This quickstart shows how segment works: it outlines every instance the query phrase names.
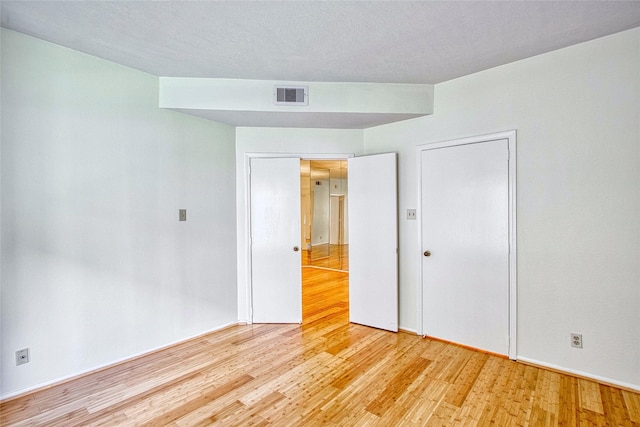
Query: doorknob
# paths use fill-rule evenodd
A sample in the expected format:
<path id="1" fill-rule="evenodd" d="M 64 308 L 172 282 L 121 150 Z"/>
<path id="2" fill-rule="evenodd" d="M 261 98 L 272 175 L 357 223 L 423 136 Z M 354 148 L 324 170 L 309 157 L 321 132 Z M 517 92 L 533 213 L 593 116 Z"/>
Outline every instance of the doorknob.
<path id="1" fill-rule="evenodd" d="M 427 257 L 431 256 L 431 252 L 428 250 L 427 250 L 424 252 L 424 256 Z"/>
<path id="2" fill-rule="evenodd" d="M 293 249 L 293 250 L 297 252 L 298 250 L 299 252 L 299 247 L 298 246 L 294 246 Z"/>

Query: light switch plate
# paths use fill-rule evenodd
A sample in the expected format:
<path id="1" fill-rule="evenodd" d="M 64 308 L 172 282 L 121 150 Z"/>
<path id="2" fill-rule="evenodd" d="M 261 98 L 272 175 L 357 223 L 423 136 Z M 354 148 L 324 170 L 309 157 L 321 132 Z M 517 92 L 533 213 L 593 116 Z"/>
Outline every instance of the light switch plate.
<path id="1" fill-rule="evenodd" d="M 186 209 L 180 209 L 179 212 L 179 221 L 186 221 Z"/>

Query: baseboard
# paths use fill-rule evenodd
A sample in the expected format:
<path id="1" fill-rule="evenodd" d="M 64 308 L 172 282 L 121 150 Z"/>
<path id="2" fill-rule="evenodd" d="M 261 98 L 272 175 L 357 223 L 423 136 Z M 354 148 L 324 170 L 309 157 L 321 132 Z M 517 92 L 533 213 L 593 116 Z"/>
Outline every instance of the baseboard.
<path id="1" fill-rule="evenodd" d="M 635 393 L 640 392 L 640 385 L 623 382 L 600 376 L 555 365 L 523 357 L 516 357 L 518 362 L 536 367 L 550 370 L 558 373 L 571 375 L 583 379 L 592 380 L 604 385 L 615 387 Z"/>
<path id="2" fill-rule="evenodd" d="M 108 369 L 115 367 L 121 364 L 130 362 L 136 359 L 141 358 L 177 345 L 185 343 L 189 341 L 195 340 L 212 333 L 217 332 L 234 326 L 246 324 L 243 322 L 232 322 L 204 332 L 155 348 L 104 364 L 99 366 L 75 373 L 67 376 L 61 377 L 4 395 L 0 395 L 0 403 L 19 398 L 25 395 L 44 390 L 71 381 Z"/>
<path id="3" fill-rule="evenodd" d="M 347 270 L 342 270 L 326 267 L 317 266 L 311 265 L 303 265 L 302 268 L 308 268 L 321 270 L 337 272 L 344 273 L 349 273 L 349 271 Z"/>
<path id="4" fill-rule="evenodd" d="M 459 347 L 476 352 L 477 352 L 504 359 L 508 359 L 509 358 L 507 354 L 503 354 L 497 353 L 490 351 L 459 343 L 447 340 L 440 338 L 429 336 L 422 337 L 429 340 L 441 342 L 449 345 L 453 345 Z"/>

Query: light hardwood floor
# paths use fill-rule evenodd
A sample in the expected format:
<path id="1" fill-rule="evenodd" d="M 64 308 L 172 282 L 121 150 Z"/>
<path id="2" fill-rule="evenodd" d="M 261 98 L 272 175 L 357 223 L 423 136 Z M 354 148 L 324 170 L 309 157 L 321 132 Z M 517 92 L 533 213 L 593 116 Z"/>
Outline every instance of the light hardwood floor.
<path id="1" fill-rule="evenodd" d="M 313 254 L 313 260 L 311 260 L 311 252 L 307 250 L 302 251 L 301 261 L 303 266 L 309 266 L 322 267 L 335 270 L 339 270 L 347 272 L 349 269 L 349 260 L 348 251 L 349 245 L 322 245 L 312 248 Z"/>
<path id="2" fill-rule="evenodd" d="M 69 382 L 5 402 L 0 407 L 2 425 L 35 425 L 58 426 L 87 425 L 169 425 L 173 426 L 234 425 L 294 426 L 333 425 L 425 425 L 572 426 L 583 425 L 640 426 L 640 395 L 594 382 L 525 365 L 487 354 L 405 333 L 396 334 L 348 323 L 347 274 L 304 268 L 304 325 L 257 325 L 232 327 Z"/>

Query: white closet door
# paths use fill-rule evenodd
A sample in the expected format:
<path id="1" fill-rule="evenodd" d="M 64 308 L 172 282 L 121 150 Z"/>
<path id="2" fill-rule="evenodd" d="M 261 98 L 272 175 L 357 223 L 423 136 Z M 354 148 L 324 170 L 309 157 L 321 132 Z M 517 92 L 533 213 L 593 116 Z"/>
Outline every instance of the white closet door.
<path id="1" fill-rule="evenodd" d="M 254 323 L 300 323 L 302 319 L 300 223 L 300 160 L 296 158 L 253 158 L 250 165 L 251 207 L 251 246 L 252 310 Z"/>
<path id="2" fill-rule="evenodd" d="M 349 239 L 349 287 L 350 321 L 356 323 L 392 331 L 398 331 L 397 207 L 396 153 L 389 153 L 348 159 L 348 179 L 349 197 L 348 201 Z"/>
<path id="3" fill-rule="evenodd" d="M 423 332 L 427 335 L 500 354 L 509 354 L 509 156 L 507 138 L 492 141 L 424 150 L 421 155 L 421 205 L 422 249 L 425 253 L 422 258 L 423 278 Z"/>

